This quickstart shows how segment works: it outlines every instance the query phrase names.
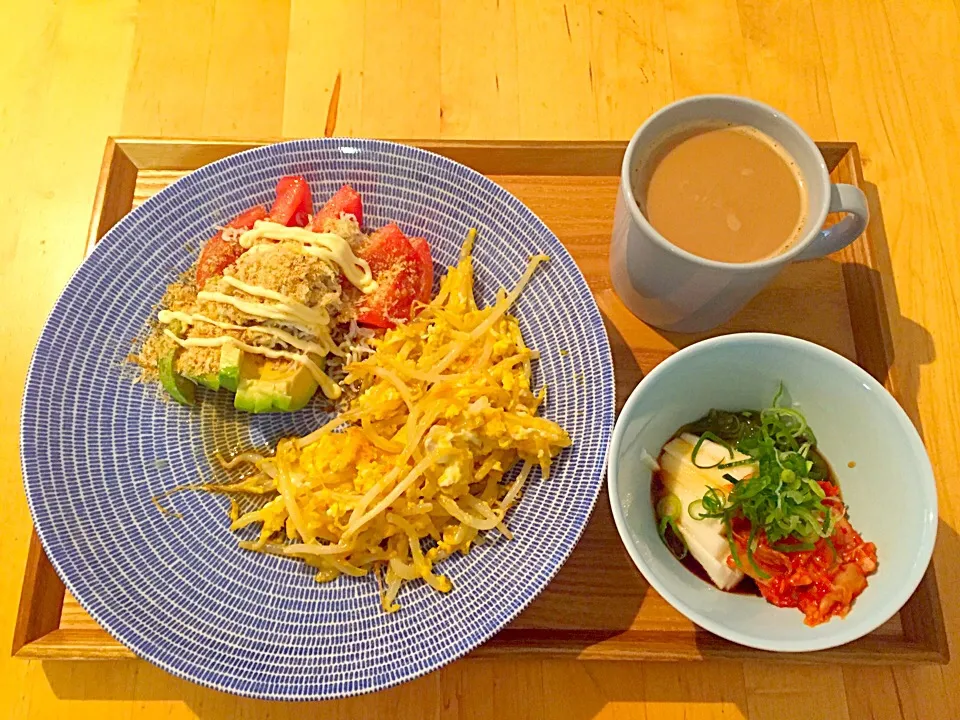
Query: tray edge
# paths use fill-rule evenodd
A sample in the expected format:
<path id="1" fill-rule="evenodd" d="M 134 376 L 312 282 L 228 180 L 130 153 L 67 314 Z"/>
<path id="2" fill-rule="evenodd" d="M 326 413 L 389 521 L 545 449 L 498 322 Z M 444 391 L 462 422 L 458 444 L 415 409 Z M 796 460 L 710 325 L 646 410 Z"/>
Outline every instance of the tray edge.
<path id="1" fill-rule="evenodd" d="M 693 637 L 709 636 L 703 643 L 690 642 L 684 632 L 681 650 L 646 650 L 649 644 L 658 644 L 645 632 L 631 630 L 615 635 L 573 631 L 503 630 L 467 657 L 515 656 L 618 660 L 767 659 L 803 663 L 839 662 L 876 664 L 925 663 L 946 664 L 951 656 L 932 562 L 915 593 L 900 612 L 906 642 L 884 640 L 873 650 L 858 649 L 863 640 L 826 651 L 795 655 L 767 653 L 729 643 L 697 628 Z M 86 241 L 86 253 L 131 208 L 137 177 L 142 170 L 193 169 L 231 154 L 282 140 L 211 140 L 112 136 L 107 139 Z M 17 657 L 45 659 L 113 659 L 137 657 L 104 630 L 75 630 L 59 628 L 65 588 L 44 554 L 35 530 L 32 534 L 11 651 Z M 562 141 L 399 141 L 450 157 L 487 175 L 618 175 L 625 141 L 566 142 Z M 872 221 L 865 234 L 867 240 L 855 243 L 836 255 L 844 264 L 844 279 L 852 315 L 854 298 L 861 297 L 858 314 L 880 338 L 879 349 L 863 341 L 859 332 L 853 332 L 858 362 L 897 396 L 898 385 L 894 367 L 887 295 L 896 290 L 891 280 L 884 289 L 885 274 L 891 276 L 888 247 L 878 248 L 874 236 L 884 230 Z M 864 185 L 859 149 L 855 142 L 817 142 L 831 171 L 843 165 L 851 183 Z M 54 585 L 53 594 L 35 606 L 33 600 L 45 585 Z M 532 645 L 539 634 L 555 636 L 551 647 Z M 878 270 L 865 284 L 856 267 Z M 873 655 L 885 646 L 893 653 L 890 657 Z M 534 155 L 517 159 L 519 149 Z M 645 645 L 635 650 L 642 634 Z"/>

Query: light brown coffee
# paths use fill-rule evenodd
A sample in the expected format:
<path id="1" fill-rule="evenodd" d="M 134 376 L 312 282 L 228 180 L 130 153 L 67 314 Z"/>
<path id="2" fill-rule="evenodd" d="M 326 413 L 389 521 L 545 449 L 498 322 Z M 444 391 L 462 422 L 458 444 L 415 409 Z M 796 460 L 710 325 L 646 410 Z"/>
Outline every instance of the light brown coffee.
<path id="1" fill-rule="evenodd" d="M 775 141 L 756 129 L 744 126 L 715 123 L 687 127 L 664 139 L 648 157 L 642 159 L 635 175 L 634 193 L 639 207 L 655 229 L 674 245 L 703 258 L 732 263 L 747 263 L 776 255 L 787 249 L 798 237 L 807 213 L 806 191 L 794 161 Z"/>

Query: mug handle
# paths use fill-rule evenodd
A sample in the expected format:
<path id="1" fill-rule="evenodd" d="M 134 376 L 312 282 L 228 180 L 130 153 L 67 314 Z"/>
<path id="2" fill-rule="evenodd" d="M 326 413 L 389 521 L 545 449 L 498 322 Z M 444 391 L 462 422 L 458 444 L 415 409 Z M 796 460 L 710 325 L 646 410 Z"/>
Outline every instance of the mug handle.
<path id="1" fill-rule="evenodd" d="M 866 197 L 858 187 L 847 184 L 831 184 L 830 191 L 829 213 L 847 213 L 847 217 L 831 227 L 821 230 L 809 245 L 797 256 L 796 260 L 807 260 L 822 257 L 837 251 L 849 245 L 863 233 L 867 226 L 869 218 L 869 212 Z"/>

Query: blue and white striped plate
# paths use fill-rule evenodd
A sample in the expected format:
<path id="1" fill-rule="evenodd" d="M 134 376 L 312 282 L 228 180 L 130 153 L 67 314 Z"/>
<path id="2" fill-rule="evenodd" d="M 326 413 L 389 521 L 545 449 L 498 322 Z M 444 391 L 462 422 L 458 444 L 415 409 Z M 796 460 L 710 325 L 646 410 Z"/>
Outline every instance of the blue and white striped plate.
<path id="1" fill-rule="evenodd" d="M 380 140 L 307 139 L 258 148 L 215 162 L 174 183 L 122 219 L 103 239 L 68 284 L 45 325 L 28 374 L 21 423 L 22 468 L 29 505 L 44 549 L 69 590 L 100 624 L 135 653 L 174 674 L 213 688 L 253 697 L 304 700 L 347 696 L 383 688 L 424 674 L 467 653 L 505 626 L 543 589 L 569 555 L 584 528 L 597 497 L 614 416 L 614 381 L 611 355 L 600 313 L 577 265 L 551 231 L 516 198 L 480 174 L 444 157 Z M 277 178 L 286 174 L 304 175 L 321 202 L 347 181 L 363 194 L 367 228 L 395 221 L 407 234 L 428 237 L 438 267 L 453 264 L 469 227 L 480 229 L 475 252 L 478 297 L 489 304 L 499 286 L 513 287 L 531 254 L 545 252 L 552 260 L 538 271 L 514 308 L 528 344 L 542 352 L 534 380 L 550 387 L 544 414 L 567 429 L 575 445 L 561 455 L 548 482 L 536 475 L 507 521 L 517 536 L 510 542 L 497 535 L 465 557 L 456 556 L 440 564 L 455 588 L 445 596 L 418 582 L 400 591 L 401 612 L 382 613 L 374 578 L 345 577 L 320 585 L 302 563 L 240 550 L 228 526 L 226 497 L 200 492 L 182 492 L 163 502 L 179 516 L 159 511 L 152 499 L 179 484 L 226 480 L 210 461 L 212 451 L 268 446 L 284 435 L 309 433 L 327 417 L 317 406 L 289 415 L 249 416 L 233 412 L 229 393 L 202 393 L 197 408 L 185 408 L 163 400 L 158 386 L 134 383 L 135 372 L 126 360 L 170 281 L 188 268 L 213 229 L 255 203 L 270 203 Z"/>

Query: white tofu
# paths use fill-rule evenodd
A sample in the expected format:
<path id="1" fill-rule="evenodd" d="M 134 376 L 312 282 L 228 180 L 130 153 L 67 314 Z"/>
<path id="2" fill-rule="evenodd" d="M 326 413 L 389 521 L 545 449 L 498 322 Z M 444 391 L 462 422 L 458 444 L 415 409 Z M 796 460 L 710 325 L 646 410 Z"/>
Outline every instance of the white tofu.
<path id="1" fill-rule="evenodd" d="M 729 474 L 741 480 L 756 471 L 755 465 L 746 465 L 724 470 L 698 467 L 691 460 L 692 451 L 699 439 L 696 435 L 686 434 L 667 443 L 658 461 L 662 470 L 662 479 L 666 490 L 678 497 L 682 507 L 678 524 L 678 531 L 686 543 L 690 553 L 704 569 L 719 589 L 727 590 L 735 586 L 743 577 L 743 573 L 726 565 L 730 552 L 722 522 L 718 519 L 712 518 L 697 520 L 691 517 L 688 511 L 690 504 L 700 499 L 709 488 L 725 489 L 731 483 L 722 476 Z M 746 455 L 735 451 L 733 459 L 725 448 L 710 441 L 703 441 L 697 455 L 698 462 L 702 465 L 748 459 Z"/>
<path id="2" fill-rule="evenodd" d="M 728 590 L 734 587 L 743 579 L 744 575 L 740 570 L 731 568 L 727 565 L 726 558 L 731 556 L 725 540 L 723 540 L 724 551 L 718 554 L 701 543 L 701 539 L 705 539 L 709 542 L 708 533 L 704 532 L 698 533 L 692 531 L 691 525 L 699 523 L 689 518 L 690 522 L 680 524 L 678 530 L 685 541 L 689 552 L 694 558 L 700 564 L 717 587 L 722 590 Z"/>

